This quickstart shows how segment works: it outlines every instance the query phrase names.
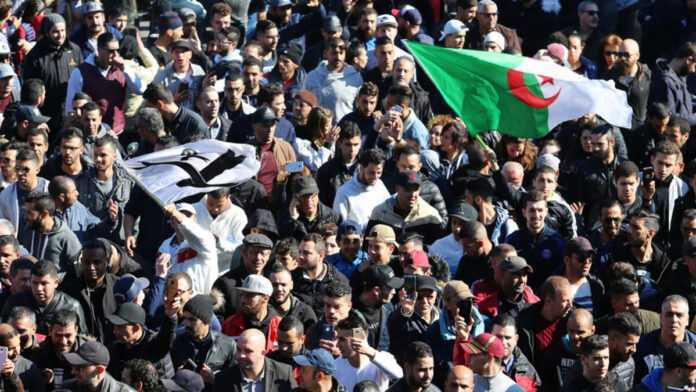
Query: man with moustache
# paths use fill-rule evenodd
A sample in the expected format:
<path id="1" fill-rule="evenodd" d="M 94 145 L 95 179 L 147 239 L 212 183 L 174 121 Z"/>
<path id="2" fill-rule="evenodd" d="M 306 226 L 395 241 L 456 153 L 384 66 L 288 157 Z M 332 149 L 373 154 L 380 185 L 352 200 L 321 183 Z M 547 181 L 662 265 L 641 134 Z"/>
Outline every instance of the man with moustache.
<path id="1" fill-rule="evenodd" d="M 638 42 L 629 38 L 622 41 L 619 52 L 619 63 L 609 71 L 609 76 L 615 83 L 617 88 L 626 91 L 629 104 L 633 110 L 632 123 L 632 130 L 643 124 L 646 118 L 647 107 L 652 77 L 652 73 L 646 64 L 640 63 L 640 50 Z"/>
<path id="2" fill-rule="evenodd" d="M 607 304 L 605 298 L 605 291 L 603 283 L 597 278 L 590 273 L 595 255 L 595 250 L 586 238 L 579 236 L 567 243 L 564 259 L 564 267 L 563 276 L 567 278 L 574 292 L 573 301 L 574 307 L 590 311 L 594 317 L 600 317 L 607 313 Z"/>

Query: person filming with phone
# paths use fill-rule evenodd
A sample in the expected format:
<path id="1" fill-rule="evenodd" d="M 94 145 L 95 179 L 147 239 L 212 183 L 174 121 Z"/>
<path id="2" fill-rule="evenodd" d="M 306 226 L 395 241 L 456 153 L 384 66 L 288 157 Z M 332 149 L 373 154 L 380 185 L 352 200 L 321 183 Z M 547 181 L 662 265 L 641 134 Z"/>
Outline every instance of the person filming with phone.
<path id="1" fill-rule="evenodd" d="M 336 360 L 336 378 L 348 391 L 352 391 L 355 385 L 364 380 L 374 381 L 378 385 L 380 390 L 385 390 L 389 385 L 390 381 L 403 377 L 403 371 L 391 353 L 375 349 L 367 341 L 367 324 L 357 313 L 353 313 L 337 324 L 337 344 L 342 356 Z"/>
<path id="2" fill-rule="evenodd" d="M 44 391 L 46 386 L 41 372 L 37 366 L 31 361 L 21 355 L 21 336 L 10 324 L 0 324 L 0 381 L 3 391 L 22 390 L 34 392 Z M 22 388 L 17 388 L 20 384 Z"/>

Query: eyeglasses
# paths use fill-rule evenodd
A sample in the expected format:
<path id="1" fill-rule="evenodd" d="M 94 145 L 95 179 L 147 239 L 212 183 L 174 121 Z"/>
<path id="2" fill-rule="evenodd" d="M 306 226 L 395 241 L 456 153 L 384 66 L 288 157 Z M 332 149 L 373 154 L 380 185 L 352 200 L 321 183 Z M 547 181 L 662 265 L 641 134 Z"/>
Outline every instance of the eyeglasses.
<path id="1" fill-rule="evenodd" d="M 609 223 L 617 223 L 622 221 L 622 218 L 616 217 L 609 217 L 604 219 L 604 222 Z"/>
<path id="2" fill-rule="evenodd" d="M 597 16 L 599 15 L 599 11 L 597 10 L 584 10 L 583 12 L 589 15 L 590 16 Z"/>

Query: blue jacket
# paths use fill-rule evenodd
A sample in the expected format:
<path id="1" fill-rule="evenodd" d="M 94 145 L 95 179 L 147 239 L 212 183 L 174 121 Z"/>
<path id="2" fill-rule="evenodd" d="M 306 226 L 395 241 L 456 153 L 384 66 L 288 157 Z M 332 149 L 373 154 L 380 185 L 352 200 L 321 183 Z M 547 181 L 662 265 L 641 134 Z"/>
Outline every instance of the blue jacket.
<path id="1" fill-rule="evenodd" d="M 94 47 L 90 44 L 88 34 L 86 29 L 84 25 L 81 25 L 70 37 L 70 41 L 78 45 L 81 50 L 82 55 L 85 60 L 90 54 L 96 54 L 96 47 Z M 109 24 L 105 24 L 106 30 L 107 32 L 111 33 L 120 41 L 123 37 L 122 33 L 115 28 Z"/>
<path id="2" fill-rule="evenodd" d="M 657 368 L 652 371 L 647 375 L 643 378 L 640 384 L 636 386 L 635 391 L 640 392 L 662 392 L 663 390 L 661 383 L 661 379 L 664 371 L 665 370 L 661 368 Z"/>
<path id="3" fill-rule="evenodd" d="M 634 358 L 636 368 L 634 380 L 641 379 L 653 370 L 663 368 L 663 357 L 665 349 L 660 342 L 660 334 L 661 330 L 658 329 L 643 336 L 642 336 L 637 346 L 637 351 Z M 685 333 L 684 341 L 696 346 L 696 335 L 687 329 Z"/>
<path id="4" fill-rule="evenodd" d="M 529 285 L 534 289 L 538 289 L 544 281 L 558 270 L 563 263 L 563 258 L 565 250 L 565 241 L 559 233 L 545 225 L 543 230 L 535 239 L 531 234 L 528 229 L 524 227 L 517 231 L 509 235 L 505 242 L 515 247 L 519 255 L 527 260 L 534 269 L 534 273 L 530 278 Z"/>
<path id="5" fill-rule="evenodd" d="M 359 265 L 368 258 L 367 251 L 359 250 L 354 260 L 347 260 L 340 252 L 333 255 L 327 257 L 326 260 L 328 263 L 334 265 L 339 272 L 343 273 L 346 277 L 350 279 L 350 278 L 357 267 Z"/>
<path id="6" fill-rule="evenodd" d="M 83 243 L 89 239 L 100 237 L 108 237 L 118 226 L 118 221 L 115 222 L 108 218 L 102 221 L 91 213 L 81 202 L 77 201 L 73 205 L 67 208 L 63 211 L 56 211 L 56 216 L 64 220 L 70 230 L 74 232 L 80 242 Z"/>

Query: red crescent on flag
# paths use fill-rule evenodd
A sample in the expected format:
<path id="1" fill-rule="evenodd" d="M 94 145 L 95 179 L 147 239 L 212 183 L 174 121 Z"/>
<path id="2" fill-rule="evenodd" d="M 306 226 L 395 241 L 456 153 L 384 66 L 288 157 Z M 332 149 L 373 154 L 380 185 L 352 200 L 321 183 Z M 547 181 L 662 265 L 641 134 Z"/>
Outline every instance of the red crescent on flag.
<path id="1" fill-rule="evenodd" d="M 528 106 L 539 109 L 545 108 L 554 103 L 560 93 L 560 89 L 552 96 L 547 98 L 535 96 L 524 81 L 524 74 L 521 72 L 514 69 L 510 69 L 507 74 L 508 86 L 513 96 Z M 547 83 L 555 84 L 553 78 L 545 76 L 542 76 L 541 86 Z"/>

